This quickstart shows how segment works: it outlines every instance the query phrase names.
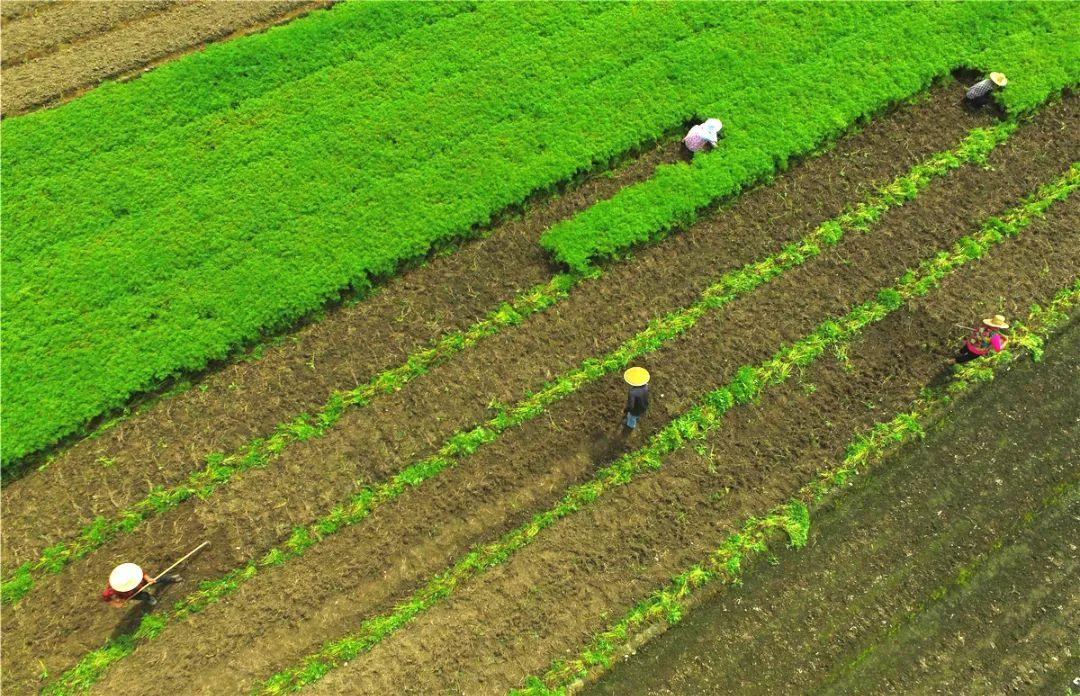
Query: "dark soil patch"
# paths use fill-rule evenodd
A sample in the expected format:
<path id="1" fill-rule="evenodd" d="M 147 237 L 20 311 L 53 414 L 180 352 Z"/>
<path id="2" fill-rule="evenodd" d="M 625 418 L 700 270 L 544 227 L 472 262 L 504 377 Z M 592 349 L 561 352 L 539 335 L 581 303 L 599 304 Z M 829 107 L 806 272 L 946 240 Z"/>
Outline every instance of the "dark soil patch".
<path id="1" fill-rule="evenodd" d="M 210 43 L 260 31 L 330 4 L 326 1 L 280 0 L 261 0 L 257 2 L 201 2 L 181 3 L 163 12 L 155 12 L 118 24 L 115 28 L 3 70 L 4 92 L 2 115 L 8 117 L 73 98 L 107 79 L 125 79 Z M 79 15 L 63 5 L 41 12 L 42 20 Z M 100 12 L 91 8 L 97 3 L 73 3 L 87 6 L 86 11 Z M 36 14 L 31 14 L 18 21 L 34 21 Z M 64 31 L 57 26 L 56 33 Z"/>
<path id="2" fill-rule="evenodd" d="M 780 551 L 778 568 L 755 563 L 741 588 L 726 588 L 587 692 L 594 694 L 816 693 L 1064 693 L 1080 657 L 1067 658 L 1075 646 L 1075 618 L 1080 610 L 1080 593 L 1075 582 L 1080 566 L 1074 541 L 1080 536 L 1080 499 L 1076 495 L 1080 409 L 1080 321 L 1048 347 L 1045 364 L 1023 363 L 945 414 L 924 442 L 907 446 L 812 515 L 811 541 L 806 551 Z M 1073 491 L 1061 497 L 1062 483 Z"/>
<path id="3" fill-rule="evenodd" d="M 609 170 L 592 172 L 553 195 L 535 198 L 521 216 L 508 219 L 451 254 L 440 256 L 389 280 L 377 294 L 356 305 L 340 307 L 320 321 L 303 328 L 256 361 L 234 363 L 209 376 L 196 387 L 160 402 L 146 413 L 126 420 L 97 438 L 85 440 L 68 449 L 44 469 L 6 485 L 2 491 L 5 531 L 2 542 L 4 563 L 13 565 L 37 556 L 43 548 L 70 535 L 98 515 L 112 515 L 143 497 L 153 485 L 175 485 L 204 464 L 205 457 L 213 451 L 230 452 L 306 410 L 317 410 L 334 389 L 351 388 L 396 365 L 440 334 L 468 327 L 516 293 L 549 280 L 552 268 L 536 241 L 543 230 L 616 193 L 622 187 L 647 179 L 658 165 L 674 161 L 679 144 L 668 138 Z"/>
<path id="4" fill-rule="evenodd" d="M 440 333 L 466 327 L 508 297 L 549 277 L 548 261 L 534 242 L 545 228 L 650 175 L 657 164 L 674 160 L 678 147 L 672 143 L 646 153 L 612 175 L 595 175 L 555 200 L 538 201 L 521 220 L 507 222 L 487 238 L 394 279 L 375 297 L 336 312 L 297 333 L 257 361 L 230 365 L 187 392 L 161 402 L 145 414 L 123 422 L 100 437 L 77 444 L 44 469 L 2 489 L 6 533 L 2 543 L 4 564 L 20 563 L 100 515 L 109 515 L 141 498 L 150 487 L 181 482 L 211 451 L 231 451 L 298 413 L 323 403 L 334 388 L 348 388 L 393 365 Z M 536 336 L 567 334 L 589 337 L 595 326 L 606 327 L 608 346 L 627 335 L 619 331 L 688 301 L 707 280 L 726 268 L 775 250 L 777 241 L 797 238 L 863 192 L 868 182 L 893 177 L 919 158 L 953 144 L 975 121 L 955 118 L 951 105 L 959 86 L 939 86 L 929 102 L 903 109 L 848 140 L 832 160 L 806 163 L 797 179 L 786 175 L 770 188 L 772 195 L 748 194 L 738 206 L 723 212 L 725 228 L 713 235 L 710 227 L 669 240 L 688 270 L 670 269 L 656 278 L 660 257 L 647 256 L 638 266 L 613 268 L 616 280 L 601 301 L 606 314 L 592 321 L 596 303 L 591 297 L 572 299 L 550 314 L 575 316 L 584 329 L 541 326 Z M 543 349 L 557 354 L 561 363 L 543 368 L 544 379 L 598 349 L 599 336 L 593 345 L 560 357 L 557 341 Z M 668 297 L 641 299 L 641 277 L 662 288 Z M 433 435 L 423 434 L 425 447 L 464 422 L 459 414 Z M 509 401 L 521 392 L 514 383 L 509 390 L 497 388 L 489 397 Z M 409 423 L 432 409 L 422 404 L 419 411 L 391 423 Z M 690 271 L 701 274 L 694 287 L 683 287 L 684 276 L 695 277 Z M 355 417 L 370 421 L 371 406 Z M 626 296 L 618 283 L 636 288 Z M 393 432 L 388 443 L 399 445 Z M 793 200 L 804 200 L 805 211 Z"/>
<path id="5" fill-rule="evenodd" d="M 795 380 L 765 398 L 759 408 L 737 409 L 698 454 L 692 447 L 671 458 L 662 471 L 606 495 L 592 508 L 569 519 L 478 582 L 468 584 L 410 626 L 324 680 L 315 690 L 335 694 L 345 686 L 364 693 L 495 693 L 517 684 L 526 674 L 544 669 L 551 659 L 577 650 L 590 636 L 676 572 L 715 548 L 739 521 L 788 499 L 825 461 L 834 461 L 855 431 L 900 408 L 949 363 L 958 336 L 954 327 L 906 313 L 869 331 L 850 372 L 827 361 L 806 375 L 816 389 L 812 395 Z M 964 215 L 983 217 L 973 206 L 991 186 L 1003 194 L 995 202 L 1003 207 L 1019 196 L 1012 181 L 1037 175 L 1029 154 L 1038 134 L 1032 132 L 993 158 L 995 169 L 968 180 L 966 170 L 929 189 L 908 207 L 887 214 L 879 224 L 883 234 L 845 240 L 834 254 L 774 282 L 649 361 L 659 396 L 654 420 L 666 421 L 706 388 L 727 381 L 737 364 L 760 361 L 784 342 L 806 333 L 835 304 L 855 303 L 891 281 L 877 277 L 891 274 L 964 232 Z M 551 425 L 507 439 L 431 488 L 444 514 L 452 494 L 448 487 L 458 478 L 458 526 L 468 526 L 482 500 L 485 507 L 497 491 L 526 488 L 529 478 L 577 467 L 579 479 L 589 475 L 588 449 L 622 404 L 598 388 L 551 410 Z M 1040 225 L 961 275 L 963 294 L 952 293 L 948 284 L 926 300 L 950 317 L 986 312 L 987 298 L 970 293 L 969 287 L 1006 288 L 1002 295 L 1024 307 L 1071 282 L 1080 272 L 1080 247 L 1075 242 L 1076 199 Z M 839 258 L 858 259 L 876 249 L 874 266 L 857 265 L 858 272 L 834 277 L 822 272 Z M 313 645 L 355 629 L 365 612 L 335 631 L 314 636 Z M 353 548 L 367 548 L 372 528 L 351 533 Z M 353 581 L 344 591 L 352 607 L 366 601 Z M 1048 180 L 1069 161 L 1059 153 L 1058 165 L 1042 172 Z M 378 557 L 415 560 L 411 554 L 382 555 Z M 560 494 L 557 487 L 544 502 L 550 503 Z M 507 523 L 521 521 L 515 510 Z M 450 550 L 442 539 L 437 552 Z"/>
<path id="6" fill-rule="evenodd" d="M 251 491 L 237 495 L 253 501 L 291 498 L 308 506 L 325 491 L 339 496 L 358 467 L 378 467 L 371 478 L 407 463 L 395 461 L 410 436 L 422 440 L 438 422 L 482 412 L 489 395 L 502 396 L 509 385 L 546 379 L 562 364 L 606 350 L 657 314 L 686 303 L 712 278 L 729 268 L 775 249 L 779 243 L 799 236 L 858 196 L 873 179 L 893 177 L 921 156 L 950 144 L 929 141 L 926 120 L 907 121 L 904 113 L 878 123 L 830 154 L 742 198 L 714 219 L 642 253 L 610 272 L 560 308 L 523 327 L 466 354 L 452 371 L 437 370 L 416 385 L 427 397 L 413 397 L 416 410 L 399 412 L 386 422 L 397 430 L 360 455 L 349 440 L 328 446 L 321 455 L 288 465 L 294 475 L 282 477 L 280 471 L 246 478 Z M 472 542 L 496 534 L 557 497 L 564 487 L 634 443 L 613 438 L 622 389 L 612 380 L 568 399 L 539 420 L 497 443 L 360 526 L 323 543 L 306 563 L 325 569 L 325 597 L 315 597 L 293 568 L 283 569 L 283 575 L 247 586 L 238 597 L 201 618 L 223 628 L 221 641 L 195 641 L 181 630 L 138 654 L 157 666 L 161 654 L 197 656 L 207 681 L 239 689 L 338 631 L 448 562 Z M 666 371 L 691 399 L 722 370 L 748 354 L 742 347 L 713 367 L 699 356 L 713 354 L 716 330 L 704 328 L 695 347 L 673 347 L 683 361 Z M 295 502 L 232 531 L 206 526 L 230 535 L 221 546 L 226 554 L 281 524 L 286 515 L 310 515 Z M 133 657 L 108 683 L 126 683 L 143 660 Z M 340 430 L 353 444 L 366 427 L 361 418 Z M 217 501 L 217 509 L 235 511 L 242 505 L 247 519 L 254 512 L 230 491 L 231 506 Z M 189 666 L 176 660 L 175 679 L 190 679 Z M 159 530 L 174 533 L 169 525 L 185 523 L 168 515 Z M 758 331 L 749 323 L 731 343 Z M 254 636 L 262 637 L 258 650 L 249 650 Z M 932 114 L 938 101 L 918 108 Z M 787 293 L 805 294 L 796 282 Z M 647 288 L 640 285 L 643 270 L 650 280 Z M 242 634 L 235 611 L 244 614 Z M 133 541 L 133 548 L 147 548 L 145 541 Z M 343 483 L 336 488 L 329 483 L 334 476 Z M 276 598 L 293 597 L 287 607 Z M 690 405 L 686 397 L 672 409 Z M 423 455 L 423 442 L 413 445 Z M 160 672 L 157 680 L 173 678 Z"/>

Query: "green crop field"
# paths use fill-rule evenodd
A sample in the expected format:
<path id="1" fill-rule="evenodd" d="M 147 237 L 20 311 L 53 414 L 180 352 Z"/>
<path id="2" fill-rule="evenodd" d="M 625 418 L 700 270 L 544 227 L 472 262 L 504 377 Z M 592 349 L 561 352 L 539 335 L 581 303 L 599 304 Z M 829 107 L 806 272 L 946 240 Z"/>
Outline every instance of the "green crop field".
<path id="1" fill-rule="evenodd" d="M 5 692 L 62 694 L 118 692 L 146 682 L 179 693 L 573 693 L 725 585 L 752 580 L 753 555 L 812 543 L 818 511 L 959 400 L 981 399 L 999 368 L 1041 357 L 1075 316 L 1080 280 L 1079 141 L 1080 3 L 344 2 L 258 0 L 248 7 L 161 2 L 132 5 L 3 0 L 4 80 L 13 93 L 58 95 L 8 108 L 0 128 L 0 348 Z M 164 601 L 114 613 L 96 600 L 112 567 L 127 560 L 160 570 L 202 540 L 212 543 L 184 565 L 185 582 L 156 589 Z M 1014 321 L 1007 350 L 962 369 L 951 366 L 969 323 L 1000 312 Z M 650 409 L 637 430 L 622 428 L 623 370 L 634 364 L 652 372 Z M 723 138 L 707 152 L 689 153 L 680 138 L 706 117 L 723 120 Z M 981 108 L 964 102 L 965 88 L 994 70 L 1009 78 Z M 1067 501 L 1077 482 L 1063 474 L 1055 494 Z"/>

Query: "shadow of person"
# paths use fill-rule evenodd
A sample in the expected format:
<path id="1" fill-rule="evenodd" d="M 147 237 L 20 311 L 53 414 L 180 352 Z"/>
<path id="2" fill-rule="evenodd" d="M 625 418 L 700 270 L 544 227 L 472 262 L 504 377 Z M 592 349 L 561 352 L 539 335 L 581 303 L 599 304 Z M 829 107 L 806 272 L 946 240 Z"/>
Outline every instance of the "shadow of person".
<path id="1" fill-rule="evenodd" d="M 123 636 L 134 632 L 138 627 L 143 617 L 153 609 L 146 602 L 132 601 L 126 605 L 127 609 L 119 624 L 114 629 L 110 635 L 110 639 L 115 640 Z"/>

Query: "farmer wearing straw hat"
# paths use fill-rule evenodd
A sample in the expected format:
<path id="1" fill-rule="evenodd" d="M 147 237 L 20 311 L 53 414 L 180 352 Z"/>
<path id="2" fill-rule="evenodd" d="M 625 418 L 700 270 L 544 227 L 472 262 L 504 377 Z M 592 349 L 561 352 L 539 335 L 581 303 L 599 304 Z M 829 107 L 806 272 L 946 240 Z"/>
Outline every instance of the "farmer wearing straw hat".
<path id="1" fill-rule="evenodd" d="M 625 410 L 625 426 L 631 430 L 635 428 L 640 417 L 644 415 L 648 407 L 648 384 L 650 376 L 646 369 L 639 367 L 633 367 L 626 370 L 623 378 L 630 387 L 627 404 Z"/>
<path id="2" fill-rule="evenodd" d="M 980 107 L 988 103 L 990 98 L 991 93 L 997 89 L 1004 88 L 1007 84 L 1007 79 L 1004 74 L 997 72 L 992 72 L 988 78 L 981 81 L 972 86 L 967 92 L 965 96 L 967 103 L 973 106 Z"/>
<path id="3" fill-rule="evenodd" d="M 957 364 L 962 364 L 983 356 L 992 351 L 999 352 L 1009 340 L 1000 332 L 1008 329 L 1009 325 L 1003 315 L 998 314 L 983 320 L 981 326 L 974 329 L 956 359 Z"/>
<path id="4" fill-rule="evenodd" d="M 146 603 L 150 606 L 154 606 L 157 602 L 157 598 L 150 594 L 147 590 L 150 585 L 155 584 L 165 585 L 179 582 L 183 579 L 178 575 L 163 575 L 155 580 L 151 578 L 135 563 L 124 563 L 114 568 L 110 575 L 108 584 L 101 596 L 103 601 L 114 607 L 122 607 L 129 598 Z"/>
<path id="5" fill-rule="evenodd" d="M 683 140 L 686 147 L 692 152 L 698 152 L 717 145 L 718 139 L 723 126 L 719 119 L 708 119 L 703 123 L 692 127 Z"/>

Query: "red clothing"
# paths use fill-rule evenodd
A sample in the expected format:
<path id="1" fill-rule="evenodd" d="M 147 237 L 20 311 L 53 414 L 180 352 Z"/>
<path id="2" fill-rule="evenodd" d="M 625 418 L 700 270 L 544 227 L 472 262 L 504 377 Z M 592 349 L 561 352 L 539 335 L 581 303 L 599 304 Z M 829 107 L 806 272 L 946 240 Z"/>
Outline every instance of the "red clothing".
<path id="1" fill-rule="evenodd" d="M 103 591 L 101 597 L 102 601 L 109 602 L 119 600 L 125 600 L 129 599 L 146 587 L 150 578 L 144 573 L 143 579 L 135 589 L 124 592 L 115 591 L 109 584 Z"/>
<path id="2" fill-rule="evenodd" d="M 995 352 L 1000 352 L 1007 339 L 1004 338 L 1001 334 L 986 327 L 983 327 L 972 333 L 967 342 L 967 346 L 970 351 L 976 355 L 983 356 L 987 354 L 991 349 Z"/>

